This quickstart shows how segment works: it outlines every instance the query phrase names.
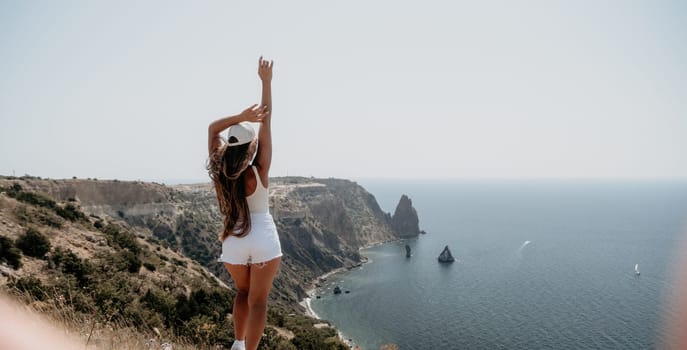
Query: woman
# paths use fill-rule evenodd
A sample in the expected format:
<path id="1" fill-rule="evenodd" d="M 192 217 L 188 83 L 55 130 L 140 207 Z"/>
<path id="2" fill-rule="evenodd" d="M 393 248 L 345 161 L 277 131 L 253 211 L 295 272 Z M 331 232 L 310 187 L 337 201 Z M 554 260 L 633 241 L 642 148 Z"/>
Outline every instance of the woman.
<path id="1" fill-rule="evenodd" d="M 275 224 L 269 212 L 268 196 L 269 174 L 272 154 L 271 131 L 271 84 L 273 63 L 259 58 L 258 74 L 262 82 L 262 102 L 260 106 L 254 105 L 237 115 L 219 119 L 210 124 L 208 132 L 209 160 L 208 169 L 216 191 L 220 210 L 224 216 L 224 228 L 220 238 L 222 242 L 221 260 L 229 273 L 237 289 L 233 307 L 233 316 L 235 339 L 232 350 L 256 350 L 266 323 L 268 295 L 281 261 L 282 252 Z M 257 139 L 253 128 L 247 122 L 261 123 Z M 226 141 L 220 137 L 220 132 L 229 128 Z"/>

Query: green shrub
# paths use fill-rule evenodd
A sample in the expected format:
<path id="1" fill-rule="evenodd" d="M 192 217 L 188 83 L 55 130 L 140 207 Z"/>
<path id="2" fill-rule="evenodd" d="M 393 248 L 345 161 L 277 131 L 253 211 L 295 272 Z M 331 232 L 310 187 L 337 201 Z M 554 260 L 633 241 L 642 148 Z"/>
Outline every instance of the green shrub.
<path id="1" fill-rule="evenodd" d="M 176 246 L 177 240 L 173 230 L 168 226 L 164 224 L 159 224 L 152 228 L 153 237 L 157 238 L 157 239 L 167 243 L 167 244 L 172 246 Z"/>
<path id="2" fill-rule="evenodd" d="M 68 220 L 73 221 L 81 220 L 86 221 L 88 220 L 84 213 L 79 210 L 74 204 L 70 203 L 67 204 L 63 207 L 59 205 L 52 199 L 44 195 L 32 192 L 24 191 L 20 184 L 15 183 L 10 187 L 4 187 L 0 188 L 0 191 L 6 193 L 11 197 L 16 199 L 19 201 L 36 206 L 50 209 L 60 216 Z M 61 227 L 61 223 L 54 220 L 48 217 L 49 221 L 43 223 L 56 227 Z M 43 217 L 44 220 L 47 217 Z"/>
<path id="3" fill-rule="evenodd" d="M 32 228 L 28 228 L 26 232 L 19 236 L 15 244 L 25 255 L 38 258 L 43 258 L 46 253 L 50 251 L 50 242 L 48 238 L 44 235 L 38 231 Z"/>
<path id="4" fill-rule="evenodd" d="M 215 344 L 229 341 L 231 326 L 228 322 L 226 316 L 232 310 L 234 293 L 224 288 L 213 288 L 209 289 L 201 288 L 192 291 L 188 298 L 183 294 L 179 294 L 176 299 L 174 317 L 173 324 L 177 335 L 192 338 L 196 341 L 206 344 Z"/>
<path id="5" fill-rule="evenodd" d="M 53 213 L 52 211 L 45 208 L 33 208 L 23 204 L 19 204 L 21 205 L 17 205 L 14 211 L 15 216 L 20 222 L 29 224 L 33 224 L 38 223 L 50 226 L 56 228 L 61 228 L 63 225 L 63 219 Z"/>
<path id="6" fill-rule="evenodd" d="M 71 251 L 69 249 L 65 249 L 58 247 L 53 250 L 50 261 L 64 273 L 74 276 L 79 286 L 83 287 L 88 285 L 90 280 L 90 274 L 92 273 L 93 269 L 92 265 L 87 261 L 83 260 Z"/>
<path id="7" fill-rule="evenodd" d="M 53 209 L 56 207 L 56 202 L 48 197 L 43 195 L 31 192 L 24 191 L 20 185 L 15 183 L 12 187 L 8 188 L 3 188 L 3 192 L 6 192 L 9 196 L 14 198 L 22 202 L 42 207 Z"/>
<path id="8" fill-rule="evenodd" d="M 5 193 L 9 196 L 13 198 L 15 198 L 17 193 L 23 189 L 21 185 L 18 183 L 14 182 L 11 186 L 7 187 L 3 186 L 0 187 L 0 192 L 4 192 Z"/>
<path id="9" fill-rule="evenodd" d="M 283 337 L 279 335 L 277 331 L 273 327 L 268 326 L 264 329 L 264 333 L 261 339 L 260 344 L 260 349 L 271 350 L 299 350 L 293 344 Z"/>
<path id="10" fill-rule="evenodd" d="M 55 280 L 54 284 L 50 286 L 49 291 L 56 297 L 56 301 L 70 306 L 78 312 L 85 313 L 89 315 L 94 315 L 96 309 L 93 297 L 86 289 L 88 287 L 81 287 L 79 282 L 72 274 L 63 274 Z"/>
<path id="11" fill-rule="evenodd" d="M 172 260 L 175 265 L 183 267 L 187 267 L 187 263 L 185 261 L 172 257 Z"/>
<path id="12" fill-rule="evenodd" d="M 138 243 L 134 234 L 116 225 L 112 224 L 109 224 L 99 230 L 105 234 L 106 234 L 108 241 L 109 246 L 117 247 L 123 249 L 127 249 L 136 255 L 137 255 L 141 252 L 141 248 Z"/>
<path id="13" fill-rule="evenodd" d="M 184 322 L 177 330 L 179 336 L 191 340 L 192 343 L 211 345 L 209 344 L 228 343 L 231 339 L 231 327 L 225 322 L 217 322 L 205 315 L 196 315 Z"/>
<path id="14" fill-rule="evenodd" d="M 62 228 L 64 223 L 63 219 L 45 209 L 42 209 L 37 212 L 37 217 L 39 222 L 54 228 Z"/>
<path id="15" fill-rule="evenodd" d="M 148 262 L 144 262 L 143 265 L 146 269 L 152 272 L 156 271 L 156 266 L 152 263 Z"/>
<path id="16" fill-rule="evenodd" d="M 53 208 L 56 213 L 60 216 L 68 220 L 73 222 L 78 220 L 83 221 L 88 221 L 86 215 L 73 204 L 69 203 L 62 207 L 57 205 Z"/>
<path id="17" fill-rule="evenodd" d="M 127 305 L 133 302 L 134 298 L 133 289 L 129 280 L 124 274 L 116 274 L 110 278 L 105 279 L 94 285 L 94 300 L 96 307 L 100 310 L 102 314 L 114 319 L 121 319 L 124 314 Z"/>
<path id="18" fill-rule="evenodd" d="M 112 254 L 103 255 L 102 258 L 106 261 L 102 267 L 113 273 L 126 271 L 130 273 L 138 273 L 142 265 L 142 262 L 139 257 L 135 254 L 128 250 L 120 250 Z"/>
<path id="19" fill-rule="evenodd" d="M 174 323 L 175 311 L 176 309 L 175 304 L 175 300 L 169 293 L 165 293 L 159 290 L 151 290 L 149 289 L 140 300 L 141 304 L 150 310 L 155 312 L 161 315 L 167 327 L 169 327 Z"/>
<path id="20" fill-rule="evenodd" d="M 16 288 L 18 290 L 27 294 L 33 299 L 37 300 L 42 301 L 46 299 L 46 294 L 42 282 L 38 278 L 31 276 L 23 277 L 10 283 L 10 287 Z"/>
<path id="21" fill-rule="evenodd" d="M 101 230 L 103 227 L 104 229 L 104 224 L 102 220 L 98 220 L 96 221 L 95 221 L 93 225 L 96 229 Z"/>
<path id="22" fill-rule="evenodd" d="M 269 323 L 274 324 L 279 327 L 284 327 L 285 323 L 285 318 L 284 313 L 283 311 L 273 307 L 268 309 L 268 311 L 267 318 Z"/>
<path id="23" fill-rule="evenodd" d="M 138 273 L 142 265 L 142 263 L 139 257 L 135 254 L 127 250 L 123 250 L 119 253 L 123 258 L 126 264 L 126 268 L 128 272 L 133 273 Z"/>
<path id="24" fill-rule="evenodd" d="M 299 350 L 346 350 L 351 348 L 348 347 L 337 338 L 337 334 L 335 329 L 327 327 L 321 328 L 319 329 L 310 327 L 308 328 L 298 328 L 294 330 L 295 336 L 291 341 Z"/>
<path id="25" fill-rule="evenodd" d="M 18 269 L 22 266 L 21 261 L 21 251 L 15 247 L 14 242 L 10 238 L 0 235 L 0 262 L 4 262 L 14 269 Z"/>
<path id="26" fill-rule="evenodd" d="M 199 289 L 192 291 L 188 297 L 182 294 L 177 296 L 176 305 L 176 309 L 177 325 L 198 315 L 209 315 L 214 321 L 219 321 L 225 317 L 231 310 L 233 306 L 233 294 L 227 290 L 217 288 L 212 291 L 207 291 L 204 289 Z"/>

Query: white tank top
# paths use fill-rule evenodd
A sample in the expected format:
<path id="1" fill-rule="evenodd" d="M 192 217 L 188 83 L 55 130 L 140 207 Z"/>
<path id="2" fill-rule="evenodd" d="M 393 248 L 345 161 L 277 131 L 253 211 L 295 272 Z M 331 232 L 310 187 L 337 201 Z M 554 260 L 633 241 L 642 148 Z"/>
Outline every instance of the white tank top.
<path id="1" fill-rule="evenodd" d="M 256 167 L 252 165 L 250 167 L 252 168 L 255 175 L 256 181 L 256 187 L 254 192 L 250 195 L 246 197 L 249 209 L 251 214 L 264 213 L 269 213 L 268 189 L 263 186 L 262 181 Z"/>

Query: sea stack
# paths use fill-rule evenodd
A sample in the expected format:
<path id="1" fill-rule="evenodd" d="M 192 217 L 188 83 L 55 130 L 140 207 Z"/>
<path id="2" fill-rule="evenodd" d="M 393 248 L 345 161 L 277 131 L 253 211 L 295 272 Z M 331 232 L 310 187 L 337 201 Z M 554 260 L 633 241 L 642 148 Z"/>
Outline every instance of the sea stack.
<path id="1" fill-rule="evenodd" d="M 411 257 L 411 249 L 409 245 L 405 245 L 406 252 L 406 256 L 407 258 Z"/>
<path id="2" fill-rule="evenodd" d="M 391 219 L 391 225 L 396 234 L 399 238 L 406 238 L 415 237 L 420 234 L 419 224 L 419 220 L 416 209 L 412 205 L 412 201 L 405 193 L 400 200 Z"/>
<path id="3" fill-rule="evenodd" d="M 438 258 L 439 263 L 451 263 L 455 260 L 452 255 L 448 246 L 447 244 L 444 249 L 441 253 Z"/>

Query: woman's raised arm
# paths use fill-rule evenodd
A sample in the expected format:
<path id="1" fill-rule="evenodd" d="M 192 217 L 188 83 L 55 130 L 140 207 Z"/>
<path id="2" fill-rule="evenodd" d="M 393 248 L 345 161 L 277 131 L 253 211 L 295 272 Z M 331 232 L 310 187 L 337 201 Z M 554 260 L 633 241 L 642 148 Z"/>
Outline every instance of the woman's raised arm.
<path id="1" fill-rule="evenodd" d="M 255 158 L 255 163 L 258 169 L 261 179 L 263 179 L 263 185 L 268 186 L 269 174 L 269 170 L 271 165 L 272 153 L 271 122 L 272 101 L 271 96 L 271 86 L 273 61 L 264 60 L 260 56 L 259 63 L 258 74 L 262 82 L 262 104 L 267 114 L 262 120 L 258 136 L 259 141 L 257 154 Z"/>
<path id="2" fill-rule="evenodd" d="M 239 114 L 234 116 L 230 116 L 213 121 L 208 128 L 208 150 L 210 156 L 219 147 L 221 146 L 221 142 L 220 133 L 224 130 L 235 124 L 245 121 L 252 122 L 261 122 L 269 113 L 266 108 L 260 107 L 256 104 L 246 109 Z"/>

